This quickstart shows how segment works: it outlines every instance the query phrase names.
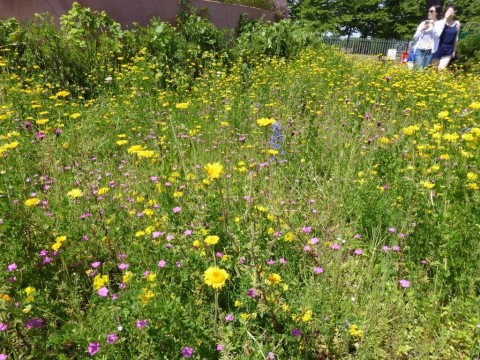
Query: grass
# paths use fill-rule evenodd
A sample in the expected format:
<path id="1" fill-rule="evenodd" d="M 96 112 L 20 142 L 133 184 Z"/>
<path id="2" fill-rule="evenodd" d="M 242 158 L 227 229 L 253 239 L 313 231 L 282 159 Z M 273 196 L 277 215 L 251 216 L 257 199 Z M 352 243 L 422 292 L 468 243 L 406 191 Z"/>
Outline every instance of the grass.
<path id="1" fill-rule="evenodd" d="M 0 102 L 1 139 L 0 312 L 0 352 L 12 358 L 45 358 L 80 359 L 93 357 L 151 359 L 188 357 L 210 359 L 469 359 L 480 357 L 478 230 L 480 109 L 478 77 L 468 74 L 413 72 L 400 65 L 354 59 L 326 47 L 304 49 L 298 57 L 287 61 L 273 57 L 239 61 L 230 68 L 213 62 L 189 88 L 179 91 L 157 87 L 154 67 L 144 52 L 110 70 L 107 78 L 92 79 L 100 89 L 97 96 L 87 100 L 44 81 L 43 69 L 10 67 L 7 55 L 0 61 L 2 82 Z"/>

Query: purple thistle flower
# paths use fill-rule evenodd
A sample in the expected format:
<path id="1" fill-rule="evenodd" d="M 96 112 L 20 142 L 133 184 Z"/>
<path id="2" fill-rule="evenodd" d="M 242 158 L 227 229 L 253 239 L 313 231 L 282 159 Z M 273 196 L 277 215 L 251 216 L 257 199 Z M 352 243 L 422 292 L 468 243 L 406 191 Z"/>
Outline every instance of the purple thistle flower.
<path id="1" fill-rule="evenodd" d="M 181 350 L 181 352 L 183 357 L 185 358 L 189 358 L 193 356 L 193 351 L 194 353 L 193 349 L 187 346 L 185 347 Z"/>

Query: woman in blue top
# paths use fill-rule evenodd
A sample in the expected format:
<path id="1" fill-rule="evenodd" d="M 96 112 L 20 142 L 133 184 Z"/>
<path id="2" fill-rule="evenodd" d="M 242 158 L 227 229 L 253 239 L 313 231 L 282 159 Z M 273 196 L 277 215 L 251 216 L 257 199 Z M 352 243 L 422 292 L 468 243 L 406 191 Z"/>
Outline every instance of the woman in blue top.
<path id="1" fill-rule="evenodd" d="M 432 52 L 434 45 L 434 39 L 433 28 L 436 21 L 440 18 L 441 12 L 441 6 L 435 5 L 436 6 L 431 6 L 428 12 L 428 19 L 420 23 L 414 35 L 415 44 L 414 49 L 414 55 L 415 67 L 422 69 L 429 65 L 431 61 L 433 52 Z"/>
<path id="2" fill-rule="evenodd" d="M 453 5 L 449 5 L 444 15 L 444 19 L 437 22 L 434 29 L 435 40 L 433 58 L 433 66 L 439 70 L 444 70 L 448 65 L 452 57 L 454 57 L 456 52 L 460 30 L 460 22 L 455 20 L 454 21 L 455 9 Z"/>

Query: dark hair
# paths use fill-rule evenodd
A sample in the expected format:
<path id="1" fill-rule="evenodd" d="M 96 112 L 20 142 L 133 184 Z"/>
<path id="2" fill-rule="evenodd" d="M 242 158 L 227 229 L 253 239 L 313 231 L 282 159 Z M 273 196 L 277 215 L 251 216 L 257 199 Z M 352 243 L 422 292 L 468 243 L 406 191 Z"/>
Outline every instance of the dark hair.
<path id="1" fill-rule="evenodd" d="M 435 8 L 436 14 L 436 20 L 440 20 L 441 19 L 442 11 L 442 6 L 440 5 L 433 5 L 429 7 L 431 8 Z"/>

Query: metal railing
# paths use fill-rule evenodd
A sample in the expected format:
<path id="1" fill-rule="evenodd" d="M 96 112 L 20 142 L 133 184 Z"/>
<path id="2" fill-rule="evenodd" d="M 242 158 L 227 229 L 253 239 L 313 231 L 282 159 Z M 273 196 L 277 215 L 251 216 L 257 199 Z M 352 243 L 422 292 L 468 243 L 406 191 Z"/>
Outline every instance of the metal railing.
<path id="1" fill-rule="evenodd" d="M 406 40 L 365 38 L 346 38 L 338 36 L 323 36 L 322 41 L 329 45 L 335 46 L 347 53 L 351 54 L 374 55 L 379 55 L 386 56 L 389 49 L 395 49 L 398 57 L 403 52 L 408 50 L 410 41 Z"/>

